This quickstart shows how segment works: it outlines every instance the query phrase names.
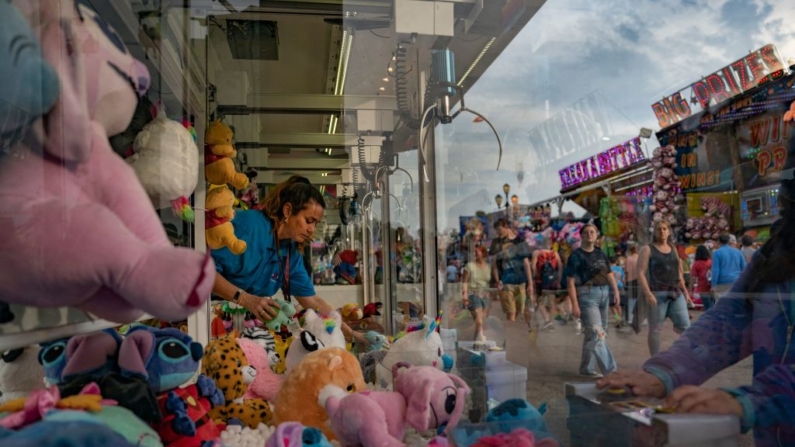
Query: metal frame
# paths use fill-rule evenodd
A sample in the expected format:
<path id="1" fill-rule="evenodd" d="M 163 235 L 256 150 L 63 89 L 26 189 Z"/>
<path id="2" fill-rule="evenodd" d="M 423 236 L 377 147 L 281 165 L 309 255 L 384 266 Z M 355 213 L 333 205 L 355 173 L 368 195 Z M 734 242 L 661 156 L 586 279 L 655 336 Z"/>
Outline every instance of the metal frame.
<path id="1" fill-rule="evenodd" d="M 249 94 L 246 105 L 219 105 L 217 111 L 223 115 L 277 114 L 337 114 L 359 110 L 397 110 L 396 96 L 362 95 L 305 94 Z"/>

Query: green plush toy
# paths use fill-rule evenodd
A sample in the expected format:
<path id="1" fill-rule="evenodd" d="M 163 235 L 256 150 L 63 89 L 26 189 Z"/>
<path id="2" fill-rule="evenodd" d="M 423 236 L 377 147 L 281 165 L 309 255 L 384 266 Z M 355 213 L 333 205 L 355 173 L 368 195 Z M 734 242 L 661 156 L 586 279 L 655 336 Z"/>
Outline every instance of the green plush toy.
<path id="1" fill-rule="evenodd" d="M 286 325 L 295 314 L 296 310 L 292 303 L 281 299 L 275 299 L 279 310 L 276 316 L 271 320 L 265 322 L 265 325 L 270 329 L 274 331 L 278 331 L 282 325 Z"/>

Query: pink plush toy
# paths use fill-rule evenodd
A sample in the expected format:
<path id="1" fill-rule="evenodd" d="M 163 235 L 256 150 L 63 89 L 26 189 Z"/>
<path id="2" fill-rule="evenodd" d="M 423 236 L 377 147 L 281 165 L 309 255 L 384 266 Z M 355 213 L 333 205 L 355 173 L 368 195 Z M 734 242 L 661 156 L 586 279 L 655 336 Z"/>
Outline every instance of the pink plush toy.
<path id="1" fill-rule="evenodd" d="M 253 366 L 257 371 L 254 381 L 250 383 L 244 396 L 244 400 L 251 399 L 264 399 L 270 402 L 275 402 L 275 401 L 284 379 L 283 375 L 277 374 L 270 369 L 268 358 L 268 353 L 263 347 L 253 340 L 246 338 L 238 338 L 237 342 L 243 351 L 250 366 Z"/>
<path id="2" fill-rule="evenodd" d="M 365 391 L 351 394 L 334 385 L 326 385 L 319 394 L 318 399 L 329 415 L 329 420 L 335 434 L 343 447 L 404 447 L 403 439 L 406 424 L 419 431 L 424 431 L 444 427 L 448 433 L 456 426 L 462 414 L 466 397 L 470 390 L 464 381 L 458 377 L 429 366 L 413 367 L 402 361 L 392 367 L 395 392 L 377 392 Z"/>
<path id="3" fill-rule="evenodd" d="M 111 148 L 107 137 L 123 132 L 129 124 L 136 108 L 137 97 L 147 90 L 150 80 L 146 67 L 132 57 L 115 31 L 90 9 L 71 0 L 41 0 L 39 4 L 43 55 L 60 76 L 61 92 L 57 103 L 44 120 L 43 149 L 31 140 L 14 148 L 16 156 L 6 157 L 0 165 L 0 209 L 8 218 L 0 219 L 0 264 L 0 294 L 6 302 L 43 307 L 73 306 L 116 322 L 130 322 L 146 312 L 163 320 L 172 321 L 187 317 L 208 299 L 215 278 L 214 265 L 210 257 L 189 249 L 174 248 L 170 243 L 148 197 L 133 171 Z"/>

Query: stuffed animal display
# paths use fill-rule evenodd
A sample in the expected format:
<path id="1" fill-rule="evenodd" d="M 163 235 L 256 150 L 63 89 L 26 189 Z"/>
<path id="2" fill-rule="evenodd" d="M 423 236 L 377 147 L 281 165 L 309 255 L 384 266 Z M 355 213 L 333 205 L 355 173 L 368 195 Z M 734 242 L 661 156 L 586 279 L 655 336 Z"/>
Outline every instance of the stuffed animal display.
<path id="1" fill-rule="evenodd" d="M 12 211 L 25 219 L 5 219 L 0 222 L 0 230 L 6 241 L 0 249 L 4 267 L 0 273 L 0 294 L 6 302 L 41 307 L 76 307 L 114 322 L 127 323 L 141 317 L 145 312 L 162 319 L 172 321 L 186 318 L 208 299 L 215 279 L 214 264 L 210 256 L 191 249 L 173 247 L 147 195 L 132 169 L 110 147 L 108 136 L 124 131 L 134 113 L 138 96 L 146 92 L 151 81 L 146 67 L 134 59 L 121 42 L 107 37 L 116 35 L 111 26 L 89 8 L 72 0 L 50 0 L 38 12 L 43 26 L 41 43 L 44 58 L 58 72 L 61 87 L 59 97 L 51 111 L 44 116 L 43 157 L 39 156 L 40 148 L 17 145 L 14 150 L 19 156 L 5 157 L 0 167 L 0 209 Z M 33 50 L 25 52 L 25 64 L 40 64 Z"/>
<path id="2" fill-rule="evenodd" d="M 282 361 L 283 357 L 277 348 L 276 337 L 273 332 L 267 330 L 259 327 L 246 328 L 241 334 L 241 338 L 245 338 L 254 341 L 259 347 L 265 351 L 269 367 L 273 369 Z"/>
<path id="3" fill-rule="evenodd" d="M 508 399 L 488 412 L 486 419 L 487 424 L 480 427 L 467 426 L 454 428 L 451 436 L 457 445 L 475 446 L 480 445 L 490 446 L 503 445 L 526 445 L 544 447 L 557 447 L 561 445 L 549 432 L 543 416 L 546 410 L 544 405 L 537 409 L 527 401 L 520 399 Z"/>
<path id="4" fill-rule="evenodd" d="M 325 410 L 319 403 L 319 396 L 322 389 L 328 385 L 334 385 L 348 392 L 355 392 L 367 389 L 358 360 L 352 354 L 341 348 L 335 347 L 317 350 L 305 356 L 292 372 L 288 374 L 279 392 L 275 405 L 274 421 L 277 425 L 287 421 L 299 422 L 305 426 L 319 428 L 329 440 L 334 440 L 334 434 L 327 423 L 328 416 Z"/>
<path id="5" fill-rule="evenodd" d="M 676 161 L 677 150 L 673 146 L 670 145 L 654 149 L 651 164 L 655 169 L 654 173 L 653 196 L 652 204 L 649 208 L 653 214 L 650 229 L 652 232 L 654 223 L 661 221 L 665 221 L 672 225 L 676 225 L 677 221 L 675 213 L 680 207 L 679 202 L 681 202 L 680 183 L 674 170 L 678 165 Z"/>
<path id="6" fill-rule="evenodd" d="M 233 206 L 235 199 L 234 194 L 224 185 L 220 186 L 214 186 L 209 189 L 205 201 L 205 229 L 206 241 L 209 248 L 214 250 L 226 247 L 234 254 L 238 255 L 244 253 L 247 247 L 246 242 L 237 238 L 234 233 L 234 228 L 231 222 L 234 218 L 235 212 Z"/>
<path id="7" fill-rule="evenodd" d="M 204 149 L 205 161 L 205 176 L 207 181 L 213 185 L 221 185 L 232 184 L 236 189 L 241 190 L 245 189 L 249 183 L 249 179 L 245 174 L 237 172 L 232 158 L 236 157 L 237 153 L 233 145 L 233 132 L 229 127 L 219 120 L 210 124 L 205 132 L 205 145 Z"/>
<path id="8" fill-rule="evenodd" d="M 46 382 L 50 385 L 57 385 L 79 376 L 99 377 L 105 374 L 119 371 L 117 359 L 122 340 L 118 333 L 111 329 L 57 340 L 42 344 L 38 356 L 38 361 L 42 365 Z"/>
<path id="9" fill-rule="evenodd" d="M 144 127 L 136 137 L 133 146 L 135 154 L 126 160 L 132 167 L 157 210 L 171 206 L 177 216 L 187 221 L 193 221 L 194 213 L 188 201 L 198 182 L 199 152 L 191 134 L 181 123 L 168 119 L 165 109 L 161 106 L 155 119 Z"/>
<path id="10" fill-rule="evenodd" d="M 247 358 L 237 339 L 227 336 L 210 342 L 205 349 L 202 365 L 202 372 L 214 381 L 218 389 L 222 391 L 225 399 L 225 405 L 216 406 L 211 412 L 211 417 L 219 424 L 224 424 L 235 418 L 250 428 L 255 428 L 261 423 L 270 424 L 273 417 L 272 408 L 268 401 L 261 399 L 244 399 L 249 386 L 256 380 L 258 372 L 253 366 L 249 365 Z"/>
<path id="11" fill-rule="evenodd" d="M 342 330 L 342 320 L 339 312 L 333 311 L 327 316 L 318 315 L 314 310 L 308 309 L 304 314 L 303 318 L 304 322 L 300 332 L 294 335 L 293 341 L 290 345 L 286 355 L 286 373 L 289 374 L 302 360 L 306 356 L 310 353 L 321 349 L 334 347 L 345 349 L 346 345 L 345 339 Z"/>

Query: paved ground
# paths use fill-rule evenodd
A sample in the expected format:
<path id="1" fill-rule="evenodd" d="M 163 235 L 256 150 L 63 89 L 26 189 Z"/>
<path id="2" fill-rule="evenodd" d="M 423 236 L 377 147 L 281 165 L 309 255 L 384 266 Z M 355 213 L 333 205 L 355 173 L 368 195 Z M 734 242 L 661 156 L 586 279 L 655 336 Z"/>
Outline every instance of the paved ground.
<path id="1" fill-rule="evenodd" d="M 540 332 L 534 342 L 523 322 L 506 324 L 501 321 L 502 315 L 490 317 L 486 325 L 486 335 L 491 340 L 505 340 L 508 360 L 528 368 L 527 399 L 536 406 L 546 401 L 548 408 L 545 418 L 552 433 L 568 445 L 569 435 L 566 423 L 568 408 L 563 392 L 564 382 L 582 382 L 587 380 L 577 374 L 581 354 L 582 336 L 576 335 L 573 323 L 564 326 L 556 325 L 554 332 Z M 623 370 L 639 369 L 648 356 L 645 328 L 639 336 L 632 332 L 624 333 L 611 329 L 608 336 L 608 343 L 617 361 L 619 368 Z M 705 385 L 714 387 L 733 386 L 749 383 L 752 375 L 752 361 L 747 360 L 719 374 Z M 473 327 L 471 318 L 459 318 L 452 325 L 458 329 L 459 339 L 471 339 Z M 668 348 L 677 337 L 669 320 L 662 336 L 662 349 Z M 749 434 L 740 439 L 740 446 L 752 446 L 753 442 Z M 692 311 L 694 321 L 701 313 Z"/>

